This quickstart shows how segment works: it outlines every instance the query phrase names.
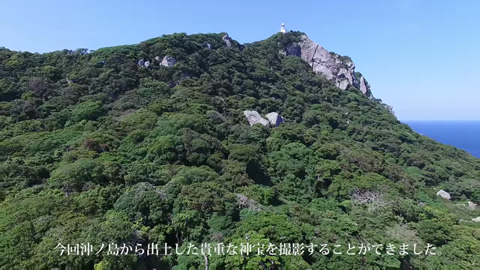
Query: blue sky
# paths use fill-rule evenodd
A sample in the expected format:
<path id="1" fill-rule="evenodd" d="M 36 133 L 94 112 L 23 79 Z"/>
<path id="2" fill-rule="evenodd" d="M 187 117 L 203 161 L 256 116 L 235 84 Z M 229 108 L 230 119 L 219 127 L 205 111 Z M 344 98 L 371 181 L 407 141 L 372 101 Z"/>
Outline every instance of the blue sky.
<path id="1" fill-rule="evenodd" d="M 357 70 L 363 73 L 371 85 L 374 95 L 394 107 L 394 111 L 400 120 L 480 120 L 480 89 L 478 81 L 480 66 L 480 0 L 374 0 L 258 1 L 168 0 L 164 1 L 142 0 L 133 1 L 89 0 L 84 1 L 50 0 L 2 0 L 0 14 L 0 45 L 14 50 L 46 52 L 63 49 L 87 48 L 92 49 L 109 46 L 137 43 L 150 38 L 176 32 L 197 33 L 228 32 L 232 38 L 244 43 L 264 39 L 278 31 L 281 22 L 286 22 L 287 29 L 304 31 L 310 38 L 329 50 L 352 58 L 356 64 Z"/>

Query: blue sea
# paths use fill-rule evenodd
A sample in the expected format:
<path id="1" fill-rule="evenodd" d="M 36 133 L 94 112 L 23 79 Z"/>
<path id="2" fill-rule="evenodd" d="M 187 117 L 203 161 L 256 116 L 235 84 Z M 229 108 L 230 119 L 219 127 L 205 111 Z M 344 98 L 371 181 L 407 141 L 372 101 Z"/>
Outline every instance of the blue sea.
<path id="1" fill-rule="evenodd" d="M 480 158 L 480 121 L 402 121 L 411 127 L 414 131 L 444 144 L 451 145 L 464 150 L 479 158 Z"/>

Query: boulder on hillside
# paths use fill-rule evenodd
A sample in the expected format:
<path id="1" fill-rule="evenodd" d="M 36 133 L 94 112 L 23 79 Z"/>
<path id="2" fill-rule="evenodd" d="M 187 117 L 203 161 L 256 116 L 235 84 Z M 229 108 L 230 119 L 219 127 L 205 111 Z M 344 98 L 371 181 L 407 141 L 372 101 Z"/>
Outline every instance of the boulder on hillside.
<path id="1" fill-rule="evenodd" d="M 273 112 L 271 112 L 267 114 L 266 117 L 274 127 L 278 127 L 280 124 L 284 122 L 283 117 L 278 114 L 279 113 Z"/>
<path id="2" fill-rule="evenodd" d="M 251 126 L 255 124 L 261 124 L 264 126 L 268 126 L 270 122 L 266 119 L 262 118 L 258 112 L 256 111 L 252 111 L 246 110 L 245 112 L 244 110 L 244 115 L 245 115 L 248 121 Z"/>
<path id="3" fill-rule="evenodd" d="M 169 56 L 165 56 L 162 60 L 160 64 L 161 66 L 170 67 L 176 64 L 176 60 L 173 57 Z"/>
<path id="4" fill-rule="evenodd" d="M 476 209 L 477 205 L 477 204 L 470 201 L 469 200 L 468 205 L 469 209 L 474 210 Z"/>
<path id="5" fill-rule="evenodd" d="M 450 200 L 451 198 L 450 194 L 447 192 L 443 190 L 441 190 L 437 192 L 436 195 L 442 197 L 443 199 Z"/>

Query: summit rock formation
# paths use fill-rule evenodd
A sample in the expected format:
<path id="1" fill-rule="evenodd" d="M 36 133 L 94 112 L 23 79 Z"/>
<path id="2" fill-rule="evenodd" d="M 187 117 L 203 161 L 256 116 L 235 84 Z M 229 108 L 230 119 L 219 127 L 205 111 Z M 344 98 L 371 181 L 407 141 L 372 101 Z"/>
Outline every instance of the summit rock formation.
<path id="1" fill-rule="evenodd" d="M 327 50 L 312 40 L 305 34 L 301 36 L 300 41 L 288 46 L 283 53 L 288 56 L 291 55 L 299 57 L 310 65 L 315 73 L 324 75 L 327 79 L 334 82 L 336 86 L 344 90 L 348 89 L 351 85 L 360 90 L 365 95 L 369 93 L 370 86 L 362 75 L 358 75 L 355 71 L 355 65 L 349 57 L 343 57 Z"/>

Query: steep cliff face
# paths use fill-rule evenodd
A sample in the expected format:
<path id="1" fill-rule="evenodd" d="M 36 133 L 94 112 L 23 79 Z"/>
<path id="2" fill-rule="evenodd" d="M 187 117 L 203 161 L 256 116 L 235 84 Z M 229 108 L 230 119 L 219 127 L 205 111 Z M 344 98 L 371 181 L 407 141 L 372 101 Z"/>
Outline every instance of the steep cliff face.
<path id="1" fill-rule="evenodd" d="M 351 85 L 357 88 L 364 94 L 368 94 L 369 90 L 369 87 L 362 75 L 357 77 L 355 70 L 355 65 L 350 58 L 341 56 L 328 51 L 324 48 L 313 41 L 306 35 L 302 35 L 299 42 L 293 44 L 285 48 L 285 55 L 293 55 L 301 58 L 305 61 L 312 67 L 314 72 L 324 75 L 328 80 L 335 82 L 336 86 L 344 90 L 348 89 Z"/>

